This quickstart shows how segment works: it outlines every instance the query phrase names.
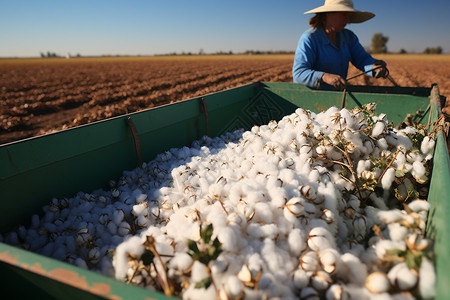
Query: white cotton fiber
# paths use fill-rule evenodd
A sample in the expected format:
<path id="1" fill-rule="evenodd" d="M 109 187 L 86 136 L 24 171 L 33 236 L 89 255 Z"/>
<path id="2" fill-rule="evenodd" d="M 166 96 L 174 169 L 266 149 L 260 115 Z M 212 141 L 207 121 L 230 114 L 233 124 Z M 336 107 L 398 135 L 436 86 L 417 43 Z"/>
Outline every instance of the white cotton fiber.
<path id="1" fill-rule="evenodd" d="M 300 290 L 304 288 L 308 285 L 309 281 L 309 278 L 307 274 L 303 269 L 299 268 L 294 272 L 292 280 L 295 288 L 299 290 Z"/>
<path id="2" fill-rule="evenodd" d="M 378 121 L 375 125 L 373 129 L 372 130 L 372 134 L 371 132 L 372 137 L 376 138 L 377 137 L 382 134 L 386 126 L 385 122 L 383 121 Z"/>
<path id="3" fill-rule="evenodd" d="M 128 266 L 128 253 L 132 254 L 136 256 L 140 256 L 144 251 L 144 246 L 142 245 L 141 238 L 137 236 L 132 236 L 127 240 L 119 245 L 116 249 L 115 259 L 114 263 L 115 271 L 115 278 L 118 280 L 123 280 L 127 274 Z"/>
<path id="4" fill-rule="evenodd" d="M 237 251 L 238 252 L 240 247 L 239 242 L 239 232 L 236 232 L 235 227 L 231 227 L 227 226 L 228 227 L 219 227 L 217 236 L 222 245 L 223 250 L 233 252 Z"/>
<path id="5" fill-rule="evenodd" d="M 412 175 L 416 178 L 422 178 L 425 174 L 426 170 L 423 164 L 419 161 L 415 161 L 413 164 L 413 166 Z"/>
<path id="6" fill-rule="evenodd" d="M 305 235 L 305 233 L 299 228 L 293 228 L 289 234 L 288 238 L 288 242 L 290 249 L 291 253 L 295 256 L 300 256 L 301 252 L 306 248 Z"/>
<path id="7" fill-rule="evenodd" d="M 416 212 L 424 211 L 428 211 L 430 207 L 429 201 L 417 199 L 413 201 L 412 200 L 409 204 L 408 202 L 408 207 L 412 210 Z"/>
<path id="8" fill-rule="evenodd" d="M 182 271 L 186 270 L 190 267 L 193 262 L 192 257 L 186 253 L 184 252 L 176 252 L 174 256 L 170 261 L 170 267 L 177 270 Z"/>
<path id="9" fill-rule="evenodd" d="M 390 169 L 387 169 L 382 178 L 381 183 L 384 190 L 389 190 L 395 178 L 395 170 L 392 168 L 388 168 Z"/>
<path id="10" fill-rule="evenodd" d="M 361 177 L 361 173 L 364 171 L 368 171 L 370 169 L 371 165 L 371 164 L 370 160 L 359 160 L 357 166 L 356 172 L 358 177 Z"/>
<path id="11" fill-rule="evenodd" d="M 425 257 L 423 257 L 421 263 L 421 265 L 419 271 L 419 290 L 420 294 L 423 299 L 432 299 L 435 295 L 435 289 L 436 275 L 433 264 Z"/>
<path id="12" fill-rule="evenodd" d="M 376 142 L 377 144 L 380 149 L 384 150 L 388 149 L 388 144 L 385 138 L 380 138 L 379 140 L 378 138 Z"/>
<path id="13" fill-rule="evenodd" d="M 344 264 L 347 268 L 346 267 L 347 272 L 348 270 L 347 277 L 350 283 L 353 283 L 359 285 L 363 285 L 365 281 L 368 274 L 367 270 L 367 266 L 363 264 L 359 258 L 354 255 L 350 253 L 346 253 L 341 256 L 341 259 Z"/>
<path id="14" fill-rule="evenodd" d="M 425 136 L 421 144 L 421 149 L 422 153 L 427 154 L 432 153 L 432 152 L 434 149 L 435 144 L 435 140 L 428 136 Z"/>
<path id="15" fill-rule="evenodd" d="M 411 128 L 393 130 L 383 114 L 373 118 L 375 125 L 371 130 L 363 115 L 373 109 L 369 104 L 364 111 L 332 108 L 318 114 L 298 108 L 296 112 L 262 126 L 255 126 L 249 131 L 230 132 L 216 138 L 203 137 L 192 143 L 192 147 L 172 148 L 134 170 L 124 171 L 122 177 L 110 182 L 110 190 L 96 190 L 88 193 L 80 192 L 70 199 L 53 199 L 43 209 L 42 217 L 36 215 L 31 218 L 31 229 L 20 228 L 0 239 L 46 255 L 123 280 L 134 276 L 130 283 L 146 285 L 150 290 L 156 279 L 155 268 L 161 277 L 164 269 L 176 284 L 176 295 L 186 299 L 216 299 L 216 293 L 213 284 L 208 289 L 194 287 L 208 276 L 207 267 L 188 254 L 187 240 L 194 240 L 202 252 L 212 248 L 202 242 L 201 229 L 210 224 L 214 227 L 210 241 L 219 240 L 222 252 L 209 266 L 221 299 L 295 299 L 302 297 L 338 299 L 351 296 L 356 299 L 399 298 L 399 293 L 394 289 L 377 296 L 364 288 L 366 275 L 375 271 L 389 272 L 389 264 L 380 264 L 389 249 L 406 250 L 406 241 L 416 242 L 411 232 L 418 235 L 417 247 L 431 245 L 418 231 L 424 230 L 429 203 L 418 199 L 410 199 L 407 203 L 410 210 L 390 209 L 393 198 L 388 193 L 392 188 L 396 170 L 421 178 L 399 178 L 395 186 L 404 199 L 412 188 L 417 189 L 416 182 L 427 179 L 425 164 L 432 156 L 434 141 L 426 136 L 419 152 L 406 135 L 416 131 Z M 435 273 L 431 263 L 423 258 L 419 285 L 410 288 L 407 293 L 419 293 L 426 299 L 434 296 Z M 139 260 L 144 250 L 143 244 L 150 235 L 154 239 L 156 250 L 162 257 L 163 266 L 159 261 L 147 268 L 135 270 L 134 256 Z M 385 199 L 376 191 L 366 190 L 363 178 L 377 180 L 385 168 L 376 167 L 372 157 L 382 157 L 387 164 L 399 148 L 397 158 L 381 179 Z M 356 180 L 343 164 L 351 166 L 357 174 Z M 248 287 L 257 280 L 258 288 Z"/>
<path id="16" fill-rule="evenodd" d="M 390 223 L 402 220 L 404 217 L 404 215 L 401 210 L 395 209 L 387 211 L 379 211 L 378 213 L 378 217 L 386 223 Z"/>
<path id="17" fill-rule="evenodd" d="M 388 225 L 389 232 L 389 236 L 391 240 L 400 242 L 404 241 L 408 234 L 409 233 L 408 228 L 405 227 L 400 225 L 399 223 L 393 223 Z"/>

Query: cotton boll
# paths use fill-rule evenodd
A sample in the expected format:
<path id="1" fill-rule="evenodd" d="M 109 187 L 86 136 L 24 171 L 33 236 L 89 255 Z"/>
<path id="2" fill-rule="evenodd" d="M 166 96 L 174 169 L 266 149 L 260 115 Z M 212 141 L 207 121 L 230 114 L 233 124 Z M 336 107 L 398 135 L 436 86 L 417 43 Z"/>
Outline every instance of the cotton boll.
<path id="1" fill-rule="evenodd" d="M 389 148 L 388 143 L 385 138 L 379 138 L 381 139 L 377 139 L 376 143 L 379 148 L 383 150 L 385 150 Z"/>
<path id="2" fill-rule="evenodd" d="M 261 226 L 262 237 L 271 239 L 275 239 L 278 236 L 279 232 L 278 226 L 275 224 L 266 224 Z"/>
<path id="3" fill-rule="evenodd" d="M 261 251 L 261 256 L 266 263 L 268 269 L 266 270 L 275 275 L 279 274 L 283 274 L 286 272 L 290 272 L 294 270 L 296 266 L 295 259 L 291 258 L 290 254 L 286 251 L 277 246 L 272 239 L 265 239 Z"/>
<path id="4" fill-rule="evenodd" d="M 123 236 L 121 237 L 128 235 L 130 232 L 131 234 L 131 225 L 126 222 L 121 222 L 118 227 L 117 231 L 118 235 Z"/>
<path id="5" fill-rule="evenodd" d="M 11 232 L 7 233 L 5 238 L 7 243 L 12 245 L 17 246 L 19 245 L 19 241 L 17 233 L 13 231 L 14 232 Z"/>
<path id="6" fill-rule="evenodd" d="M 290 249 L 291 252 L 293 256 L 298 257 L 301 253 L 306 247 L 306 240 L 304 232 L 301 229 L 297 228 L 293 228 L 289 234 L 288 238 L 288 242 Z"/>
<path id="7" fill-rule="evenodd" d="M 125 215 L 123 210 L 121 209 L 115 209 L 112 216 L 112 220 L 115 224 L 117 227 L 123 220 Z"/>
<path id="8" fill-rule="evenodd" d="M 96 265 L 99 261 L 101 257 L 99 248 L 97 247 L 95 247 L 89 250 L 87 255 L 87 259 L 90 264 L 92 264 Z"/>
<path id="9" fill-rule="evenodd" d="M 419 153 L 415 152 L 406 152 L 405 157 L 407 162 L 411 164 L 412 164 L 416 161 L 421 161 L 421 155 Z"/>
<path id="10" fill-rule="evenodd" d="M 145 202 L 135 205 L 133 205 L 131 213 L 135 216 L 148 216 L 148 208 L 149 206 L 147 202 Z"/>
<path id="11" fill-rule="evenodd" d="M 317 290 L 320 291 L 326 290 L 333 281 L 332 280 L 329 274 L 323 271 L 319 271 L 315 273 L 314 273 L 310 280 L 312 287 Z"/>
<path id="12" fill-rule="evenodd" d="M 386 125 L 384 121 L 378 121 L 375 125 L 373 129 L 372 130 L 371 136 L 375 138 L 376 138 L 383 133 L 384 129 L 385 129 Z"/>
<path id="13" fill-rule="evenodd" d="M 386 240 L 379 240 L 375 245 L 375 250 L 377 257 L 381 260 L 383 260 L 388 250 L 398 250 L 405 251 L 406 247 L 406 246 L 405 242 Z"/>
<path id="14" fill-rule="evenodd" d="M 378 213 L 378 217 L 383 221 L 386 223 L 390 223 L 397 222 L 403 219 L 404 217 L 404 213 L 401 211 L 397 209 L 392 209 L 394 210 L 384 211 L 379 211 Z"/>
<path id="15" fill-rule="evenodd" d="M 349 282 L 360 285 L 363 285 L 366 279 L 367 275 L 367 266 L 362 263 L 359 258 L 354 255 L 350 253 L 346 253 L 341 256 L 341 259 L 343 263 L 346 267 L 346 272 L 347 276 L 346 277 L 349 281 Z"/>
<path id="16" fill-rule="evenodd" d="M 220 228 L 226 226 L 226 225 L 228 221 L 227 216 L 228 210 L 226 213 L 221 203 L 217 201 L 214 204 L 209 206 L 209 211 L 206 218 L 207 222 L 212 223 L 215 229 L 216 228 Z M 204 211 L 206 210 L 207 204 L 203 204 L 197 206 L 196 213 L 203 210 Z M 197 202 L 197 204 L 200 204 L 200 202 Z"/>
<path id="17" fill-rule="evenodd" d="M 381 272 L 374 272 L 369 275 L 366 279 L 365 283 L 365 287 L 372 293 L 376 294 L 380 294 L 388 292 L 390 288 L 390 284 L 389 279 L 386 274 L 385 274 Z"/>
<path id="18" fill-rule="evenodd" d="M 267 187 L 268 193 L 272 203 L 275 207 L 282 207 L 286 202 L 287 195 L 286 194 L 286 190 L 283 188 L 275 185 L 274 182 L 278 182 L 270 179 L 268 180 Z"/>
<path id="19" fill-rule="evenodd" d="M 429 136 L 425 136 L 423 140 L 422 141 L 420 149 L 421 149 L 422 153 L 427 154 L 429 154 L 433 152 L 435 144 L 435 140 L 433 139 Z"/>
<path id="20" fill-rule="evenodd" d="M 434 298 L 436 293 L 435 289 L 436 275 L 433 264 L 425 257 L 423 257 L 421 263 L 419 271 L 419 290 L 420 294 L 423 299 L 430 299 Z"/>
<path id="21" fill-rule="evenodd" d="M 225 251 L 236 252 L 234 251 L 239 251 L 239 233 L 234 228 L 230 227 L 220 227 L 222 228 L 217 228 L 218 232 L 217 236 L 222 245 L 222 249 Z"/>
<path id="22" fill-rule="evenodd" d="M 146 228 L 150 225 L 150 221 L 147 217 L 143 216 L 138 216 L 135 220 L 135 225 L 139 228 Z"/>
<path id="23" fill-rule="evenodd" d="M 90 269 L 88 267 L 88 266 L 85 261 L 81 258 L 76 258 L 75 262 L 74 263 L 76 266 L 86 270 Z"/>
<path id="24" fill-rule="evenodd" d="M 271 208 L 267 203 L 263 202 L 258 202 L 260 203 L 256 203 L 254 207 L 255 211 L 254 220 L 256 222 L 261 222 L 267 224 L 272 223 L 273 217 L 272 209 Z"/>
<path id="25" fill-rule="evenodd" d="M 390 135 L 386 137 L 387 141 L 398 148 L 403 148 L 403 149 L 408 151 L 412 149 L 413 146 L 411 141 L 410 138 L 404 135 L 396 135 L 390 134 Z"/>
<path id="26" fill-rule="evenodd" d="M 191 280 L 191 283 L 187 289 L 183 292 L 183 298 L 186 299 L 195 300 L 212 299 L 216 299 L 216 294 L 214 289 L 212 285 L 210 285 L 207 289 L 201 288 L 195 288 L 195 284 L 199 281 L 195 282 L 192 282 Z M 226 295 L 224 293 L 225 298 L 221 298 L 221 299 L 226 299 Z"/>
<path id="27" fill-rule="evenodd" d="M 413 166 L 412 175 L 416 178 L 422 178 L 425 174 L 426 170 L 423 164 L 419 161 L 415 161 L 413 164 Z"/>
<path id="28" fill-rule="evenodd" d="M 332 284 L 328 289 L 326 293 L 326 300 L 342 300 L 351 299 L 346 289 L 343 285 L 339 284 Z"/>
<path id="29" fill-rule="evenodd" d="M 299 290 L 301 290 L 305 288 L 308 284 L 310 279 L 306 272 L 302 269 L 301 268 L 297 268 L 294 273 L 292 277 L 292 281 L 295 288 Z"/>
<path id="30" fill-rule="evenodd" d="M 320 299 L 319 292 L 315 289 L 311 287 L 306 287 L 302 289 L 300 293 L 300 298 L 303 299 L 313 300 L 317 299 L 318 300 Z"/>
<path id="31" fill-rule="evenodd" d="M 243 297 L 244 293 L 244 286 L 242 282 L 235 276 L 229 276 L 226 281 L 225 284 L 225 289 L 229 298 L 233 299 L 240 299 Z"/>
<path id="32" fill-rule="evenodd" d="M 409 209 L 410 209 L 413 211 L 418 213 L 423 211 L 428 212 L 430 207 L 429 201 L 417 199 L 413 201 L 411 201 L 408 205 Z"/>
<path id="33" fill-rule="evenodd" d="M 293 197 L 288 201 L 286 203 L 283 210 L 284 216 L 286 219 L 294 223 L 296 221 L 297 217 L 301 215 L 304 211 L 304 203 L 301 198 L 297 197 Z"/>
<path id="34" fill-rule="evenodd" d="M 372 164 L 370 160 L 359 160 L 357 166 L 356 172 L 359 178 L 360 177 L 361 177 L 362 172 L 365 171 L 369 171 L 371 164 Z"/>
<path id="35" fill-rule="evenodd" d="M 113 263 L 115 270 L 115 277 L 118 281 L 124 279 L 127 273 L 128 267 L 128 259 L 127 254 L 130 253 L 134 255 L 139 256 L 144 252 L 144 248 L 139 237 L 133 236 L 123 243 L 118 246 L 115 253 Z"/>
<path id="36" fill-rule="evenodd" d="M 323 270 L 328 273 L 331 274 L 335 273 L 336 269 L 339 267 L 340 261 L 340 255 L 335 248 L 328 248 L 328 249 L 322 250 L 319 254 L 319 259 Z"/>
<path id="37" fill-rule="evenodd" d="M 392 168 L 388 168 L 390 169 L 387 169 L 382 178 L 381 183 L 384 190 L 389 190 L 395 178 L 395 170 Z"/>
<path id="38" fill-rule="evenodd" d="M 409 290 L 413 288 L 416 284 L 418 279 L 418 274 L 417 270 L 413 269 L 411 270 L 407 267 L 406 263 L 399 263 L 392 268 L 388 273 L 388 277 L 392 285 L 398 288 L 403 291 Z"/>
<path id="39" fill-rule="evenodd" d="M 318 194 L 317 198 L 321 198 L 322 195 L 324 198 L 324 208 L 336 213 L 338 208 L 338 197 L 337 195 L 338 193 L 335 186 L 332 182 L 328 182 L 328 183 L 324 185 L 320 182 L 318 189 Z"/>
<path id="40" fill-rule="evenodd" d="M 328 230 L 322 227 L 315 227 L 309 231 L 307 243 L 310 249 L 314 251 L 319 251 L 330 248 L 335 247 L 334 243 L 333 238 Z"/>
<path id="41" fill-rule="evenodd" d="M 316 271 L 319 267 L 319 260 L 318 255 L 316 252 L 312 251 L 308 251 L 303 254 L 300 258 L 300 267 L 306 272 L 312 272 Z"/>
<path id="42" fill-rule="evenodd" d="M 171 259 L 169 264 L 170 268 L 177 270 L 182 273 L 183 273 L 189 269 L 192 265 L 194 261 L 193 261 L 191 256 L 184 252 L 175 252 L 175 256 Z"/>
<path id="43" fill-rule="evenodd" d="M 391 240 L 400 242 L 404 240 L 408 235 L 409 229 L 401 225 L 398 223 L 393 223 L 388 225 L 389 232 L 389 236 Z"/>
<path id="44" fill-rule="evenodd" d="M 373 204 L 375 208 L 379 209 L 380 210 L 388 210 L 388 208 L 383 198 L 376 195 L 376 193 L 372 193 L 369 197 Z M 378 217 L 377 218 L 378 220 Z"/>

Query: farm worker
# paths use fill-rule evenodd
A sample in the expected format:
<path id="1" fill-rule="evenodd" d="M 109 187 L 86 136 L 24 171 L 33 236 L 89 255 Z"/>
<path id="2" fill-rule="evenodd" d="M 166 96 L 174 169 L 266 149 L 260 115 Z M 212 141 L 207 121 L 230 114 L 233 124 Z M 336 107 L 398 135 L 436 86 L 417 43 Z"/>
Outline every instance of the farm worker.
<path id="1" fill-rule="evenodd" d="M 362 71 L 369 71 L 376 67 L 382 67 L 367 74 L 377 78 L 387 76 L 386 63 L 383 61 L 374 59 L 371 55 L 364 50 L 357 37 L 353 32 L 344 27 L 349 23 L 361 23 L 375 17 L 373 13 L 361 11 L 354 9 L 352 0 L 325 0 L 324 5 L 308 11 L 304 14 L 316 13 L 316 15 L 310 19 L 309 23 L 312 28 L 304 32 L 300 38 L 295 54 L 292 73 L 293 73 L 293 81 L 315 89 L 334 90 L 340 90 L 345 87 L 349 62 Z"/>

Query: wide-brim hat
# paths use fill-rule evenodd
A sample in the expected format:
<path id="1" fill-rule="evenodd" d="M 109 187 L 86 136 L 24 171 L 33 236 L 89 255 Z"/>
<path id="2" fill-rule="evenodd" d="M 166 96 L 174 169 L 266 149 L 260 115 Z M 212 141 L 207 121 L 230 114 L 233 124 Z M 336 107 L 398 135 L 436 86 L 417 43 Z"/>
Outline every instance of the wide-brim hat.
<path id="1" fill-rule="evenodd" d="M 308 11 L 303 14 L 333 12 L 352 12 L 352 15 L 350 19 L 350 23 L 362 23 L 372 18 L 376 15 L 370 12 L 361 11 L 354 9 L 352 0 L 325 0 L 324 5 Z"/>

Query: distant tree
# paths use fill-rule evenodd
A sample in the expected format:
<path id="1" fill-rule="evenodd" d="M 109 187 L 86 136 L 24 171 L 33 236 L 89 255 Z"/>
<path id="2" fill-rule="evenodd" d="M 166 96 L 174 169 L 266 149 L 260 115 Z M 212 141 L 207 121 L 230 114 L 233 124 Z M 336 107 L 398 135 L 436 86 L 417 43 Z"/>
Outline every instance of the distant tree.
<path id="1" fill-rule="evenodd" d="M 426 48 L 424 51 L 424 53 L 429 54 L 441 54 L 442 52 L 443 51 L 441 46 L 437 46 L 439 47 L 430 48 Z"/>
<path id="2" fill-rule="evenodd" d="M 400 49 L 399 53 L 401 54 L 405 54 L 408 52 L 406 50 L 402 48 L 403 49 Z"/>
<path id="3" fill-rule="evenodd" d="M 372 38 L 372 53 L 387 53 L 387 47 L 386 45 L 389 39 L 389 37 L 385 36 L 384 37 L 382 33 L 376 33 Z"/>

